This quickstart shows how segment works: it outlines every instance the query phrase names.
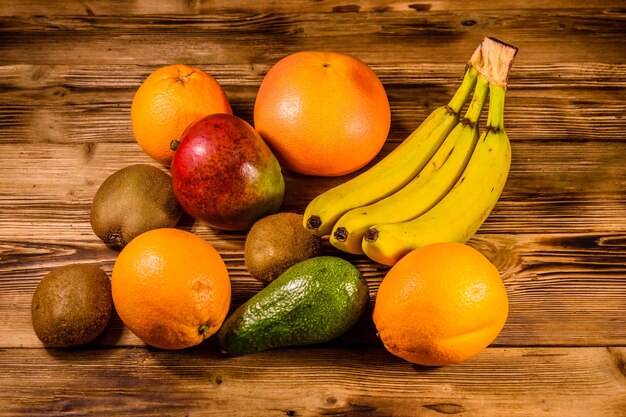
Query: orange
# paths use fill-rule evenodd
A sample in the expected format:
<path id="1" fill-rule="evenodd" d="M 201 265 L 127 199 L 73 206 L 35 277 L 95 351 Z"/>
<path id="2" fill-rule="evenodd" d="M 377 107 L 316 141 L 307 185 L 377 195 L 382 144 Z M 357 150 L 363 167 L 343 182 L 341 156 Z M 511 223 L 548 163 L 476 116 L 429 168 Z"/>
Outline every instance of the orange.
<path id="1" fill-rule="evenodd" d="M 302 174 L 324 176 L 340 176 L 357 170 L 372 160 L 382 148 L 390 128 L 390 107 L 384 87 L 374 72 L 362 61 L 354 57 L 340 53 L 307 51 L 289 55 L 275 64 L 264 78 L 257 95 L 254 110 L 255 128 L 268 143 L 283 166 L 289 170 Z"/>
<path id="2" fill-rule="evenodd" d="M 496 267 L 478 251 L 462 243 L 435 243 L 417 249 L 409 253 L 390 269 L 379 288 L 374 310 L 374 321 L 380 337 L 386 348 L 392 353 L 413 363 L 430 366 L 439 366 L 462 362 L 479 353 L 493 341 L 504 326 L 508 313 L 508 300 L 505 288 Z"/>
<path id="3" fill-rule="evenodd" d="M 159 68 L 147 77 L 136 92 L 131 107 L 131 117 L 133 132 L 138 143 L 145 152 L 158 162 L 169 166 L 174 153 L 170 148 L 171 142 L 175 140 L 179 141 L 185 129 L 192 123 L 210 114 L 219 113 L 233 114 L 226 95 L 222 88 L 210 75 L 198 68 L 178 64 Z"/>
<path id="4" fill-rule="evenodd" d="M 147 344 L 164 349 L 180 349 L 198 344 L 218 330 L 225 318 L 230 305 L 231 289 L 227 268 L 217 251 L 206 241 L 192 233 L 177 229 L 165 228 L 149 231 L 137 236 L 121 251 L 115 263 L 112 274 L 112 292 L 114 305 L 120 318 L 129 329 Z"/>

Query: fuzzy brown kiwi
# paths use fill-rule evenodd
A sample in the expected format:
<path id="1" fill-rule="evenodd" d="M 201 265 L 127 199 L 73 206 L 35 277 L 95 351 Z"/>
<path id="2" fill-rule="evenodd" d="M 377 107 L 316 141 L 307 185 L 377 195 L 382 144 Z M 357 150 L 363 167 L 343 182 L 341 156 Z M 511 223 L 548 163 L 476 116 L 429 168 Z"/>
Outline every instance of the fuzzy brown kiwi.
<path id="1" fill-rule="evenodd" d="M 321 249 L 321 238 L 306 231 L 302 226 L 303 216 L 295 213 L 277 213 L 261 219 L 252 226 L 247 236 L 245 244 L 245 264 L 250 274 L 257 280 L 268 283 L 274 280 L 290 267 L 299 262 L 320 255 Z"/>
<path id="2" fill-rule="evenodd" d="M 31 307 L 31 316 L 33 328 L 38 338 L 48 347 L 67 347 L 85 344 L 90 342 L 102 333 L 110 319 L 112 308 L 111 284 L 109 279 L 103 270 L 93 265 L 83 264 L 74 264 L 57 268 L 45 275 L 38 285 L 33 295 Z"/>
<path id="3" fill-rule="evenodd" d="M 117 171 L 106 179 L 97 191 L 92 203 L 90 219 L 92 228 L 95 234 L 108 244 L 119 247 L 123 247 L 135 237 L 146 231 L 159 228 L 174 227 L 180 219 L 183 212 L 173 193 L 171 178 L 168 174 L 157 168 L 146 164 L 136 164 Z"/>

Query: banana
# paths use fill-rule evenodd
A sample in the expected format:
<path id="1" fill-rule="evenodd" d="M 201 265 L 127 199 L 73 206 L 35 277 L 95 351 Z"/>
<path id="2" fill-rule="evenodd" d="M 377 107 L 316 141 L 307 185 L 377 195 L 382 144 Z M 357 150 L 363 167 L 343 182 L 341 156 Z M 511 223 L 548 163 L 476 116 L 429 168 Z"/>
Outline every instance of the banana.
<path id="1" fill-rule="evenodd" d="M 458 121 L 460 110 L 474 87 L 478 72 L 472 65 L 468 64 L 461 85 L 447 105 L 437 108 L 422 122 L 418 128 L 387 156 L 368 170 L 350 180 L 319 195 L 309 203 L 304 214 L 304 227 L 321 237 L 330 234 L 335 222 L 348 210 L 370 204 L 396 192 L 413 179 L 432 157 Z"/>
<path id="2" fill-rule="evenodd" d="M 393 265 L 403 256 L 414 249 L 431 243 L 448 241 L 465 242 L 471 238 L 484 222 L 495 205 L 504 187 L 509 171 L 511 159 L 510 144 L 503 125 L 505 86 L 490 84 L 490 97 L 487 127 L 481 136 L 463 174 L 448 194 L 430 210 L 412 221 L 375 225 L 367 231 L 362 242 L 362 249 L 368 257 L 381 264 Z"/>
<path id="3" fill-rule="evenodd" d="M 373 204 L 353 209 L 344 214 L 336 223 L 330 238 L 330 243 L 338 249 L 354 254 L 363 254 L 362 241 L 364 235 L 371 226 L 380 223 L 394 223 L 412 220 L 430 209 L 448 193 L 462 174 L 471 156 L 479 137 L 478 122 L 486 101 L 489 85 L 485 78 L 479 76 L 472 100 L 464 117 L 451 132 L 426 166 L 404 187 L 395 193 Z"/>

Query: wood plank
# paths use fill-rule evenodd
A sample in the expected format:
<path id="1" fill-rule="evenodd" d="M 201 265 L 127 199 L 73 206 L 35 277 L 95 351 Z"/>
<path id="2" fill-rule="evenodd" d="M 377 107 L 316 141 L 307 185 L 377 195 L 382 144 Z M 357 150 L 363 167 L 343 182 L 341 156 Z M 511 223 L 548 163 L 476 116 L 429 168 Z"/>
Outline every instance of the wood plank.
<path id="1" fill-rule="evenodd" d="M 0 17 L 0 64 L 103 64 L 122 63 L 165 64 L 174 62 L 226 64 L 242 63 L 246 64 L 274 62 L 289 53 L 300 50 L 321 49 L 352 53 L 371 63 L 400 63 L 415 62 L 418 56 L 430 62 L 464 62 L 486 34 L 505 40 L 519 47 L 522 51 L 516 61 L 523 64 L 566 62 L 589 62 L 622 63 L 626 29 L 624 9 L 610 9 L 600 13 L 596 10 L 566 10 L 553 11 L 535 10 L 523 13 L 507 10 L 492 12 L 475 11 L 469 14 L 459 12 L 385 13 L 216 14 L 191 17 L 174 15 L 159 16 L 81 17 Z"/>
<path id="2" fill-rule="evenodd" d="M 592 416 L 621 417 L 626 406 L 626 348 L 489 348 L 465 364 L 439 368 L 418 367 L 396 358 L 381 349 L 287 349 L 236 358 L 225 358 L 211 346 L 174 352 L 138 348 L 128 349 L 81 349 L 75 350 L 5 349 L 0 352 L 0 399 L 3 404 L 0 415 L 129 415 L 276 415 L 299 416 L 335 415 L 352 416 L 403 416 L 453 414 L 468 416 L 500 415 L 505 409 L 508 416 Z"/>
<path id="3" fill-rule="evenodd" d="M 80 92 L 103 92 L 113 90 L 112 93 L 136 90 L 140 84 L 159 65 L 121 64 L 91 65 L 49 65 L 10 64 L 0 66 L 0 91 L 4 94 L 14 94 L 16 99 L 29 97 L 25 94 L 61 87 Z M 604 88 L 618 90 L 626 87 L 626 64 L 606 64 L 601 62 L 579 63 L 521 64 L 515 61 L 509 79 L 509 90 L 563 88 Z M 385 85 L 400 86 L 447 87 L 450 83 L 459 85 L 466 64 L 448 63 L 422 63 L 419 57 L 412 63 L 368 63 Z M 254 64 L 220 64 L 208 63 L 197 66 L 209 73 L 225 87 L 258 87 L 273 62 Z M 50 97 L 42 94 L 36 99 L 44 99 Z"/>
<path id="4" fill-rule="evenodd" d="M 555 235 L 492 235 L 481 233 L 470 241 L 470 245 L 478 249 L 493 262 L 500 271 L 508 291 L 510 306 L 509 318 L 502 332 L 493 344 L 497 346 L 596 346 L 626 344 L 626 328 L 620 324 L 626 322 L 626 256 L 626 235 L 571 234 Z M 41 347 L 31 328 L 30 309 L 32 294 L 39 281 L 51 268 L 71 263 L 84 262 L 97 264 L 110 274 L 118 252 L 105 247 L 90 233 L 91 243 L 76 245 L 60 240 L 53 243 L 29 242 L 13 242 L 5 237 L 0 242 L 0 253 L 3 259 L 0 270 L 0 347 Z M 232 310 L 262 289 L 262 285 L 250 277 L 245 268 L 243 257 L 243 236 L 225 239 L 206 228 L 198 228 L 194 231 L 215 246 L 219 250 L 227 265 L 232 283 Z M 363 257 L 343 254 L 328 246 L 323 253 L 347 258 L 361 270 L 370 287 L 370 310 L 354 328 L 330 345 L 351 347 L 380 346 L 371 318 L 371 312 L 378 288 L 387 270 Z M 97 344 L 104 346 L 118 345 L 126 346 L 143 345 L 140 341 L 126 329 L 115 316 Z M 88 224 L 80 226 L 87 235 Z"/>
<path id="5" fill-rule="evenodd" d="M 597 215 L 608 216 L 605 221 L 619 220 L 624 213 L 618 209 L 626 198 L 626 185 L 623 142 L 587 142 L 523 141 L 512 143 L 512 165 L 509 177 L 501 199 L 502 203 L 520 204 L 518 217 L 531 210 L 540 210 L 527 221 L 525 217 L 508 219 L 516 226 L 520 220 L 531 225 L 537 222 L 548 231 L 573 231 L 590 230 L 581 226 L 580 221 L 588 221 L 587 226 L 607 231 L 605 222 Z M 144 154 L 136 143 L 75 143 L 73 144 L 36 143 L 0 143 L 0 152 L 6 162 L 0 165 L 0 176 L 12 180 L 0 182 L 0 197 L 4 203 L 27 207 L 29 203 L 88 204 L 99 186 L 110 174 L 126 166 L 136 163 L 152 163 L 150 158 Z M 302 210 L 318 194 L 355 176 L 388 154 L 397 144 L 385 144 L 382 151 L 370 164 L 359 171 L 342 177 L 327 178 L 306 176 L 285 172 L 287 194 L 284 208 L 290 210 Z M 551 210 L 546 204 L 559 204 L 565 215 L 556 223 L 550 214 L 559 215 L 560 211 Z M 616 221 L 611 225 L 616 232 L 622 231 L 622 222 Z M 500 223 L 504 230 L 510 229 L 505 217 L 511 214 L 507 212 Z M 17 210 L 14 220 L 22 218 Z M 571 218 L 579 213 L 579 219 Z M 602 213 L 592 213 L 597 209 Z M 530 230 L 517 230 L 524 233 Z"/>
<path id="6" fill-rule="evenodd" d="M 0 68 L 0 141 L 7 142 L 134 142 L 130 124 L 130 106 L 136 89 L 155 66 L 118 65 L 90 66 L 7 65 Z M 626 93 L 626 65 L 592 64 L 565 64 L 548 66 L 526 65 L 515 66 L 512 72 L 506 106 L 507 132 L 512 140 L 624 140 L 626 128 L 626 102 L 622 98 Z M 442 105 L 451 97 L 463 71 L 463 64 L 402 64 L 398 65 L 372 64 L 386 88 L 392 109 L 392 125 L 389 142 L 402 141 L 435 107 Z M 271 65 L 210 65 L 201 67 L 214 76 L 226 91 L 236 114 L 251 122 L 257 89 Z"/>
<path id="7" fill-rule="evenodd" d="M 226 4 L 210 0 L 202 0 L 184 1 L 180 0 L 168 1 L 138 0 L 91 0 L 87 2 L 78 0 L 51 3 L 46 0 L 5 0 L 0 11 L 1 16 L 34 16 L 81 15 L 90 16 L 113 15 L 174 14 L 192 15 L 197 14 L 231 13 L 244 11 L 262 13 L 283 13 L 328 12 L 342 13 L 373 12 L 383 13 L 392 11 L 397 12 L 421 13 L 429 11 L 458 10 L 468 11 L 481 10 L 516 10 L 520 11 L 554 9 L 592 8 L 601 9 L 623 7 L 623 2 L 617 0 L 597 2 L 558 0 L 548 2 L 539 0 L 520 0 L 505 2 L 486 2 L 478 0 L 464 1 L 461 8 L 458 2 L 452 0 L 412 1 L 368 0 L 351 1 L 339 0 L 328 0 L 321 2 L 315 2 L 299 0 L 285 0 L 278 2 L 239 0 L 230 0 Z"/>

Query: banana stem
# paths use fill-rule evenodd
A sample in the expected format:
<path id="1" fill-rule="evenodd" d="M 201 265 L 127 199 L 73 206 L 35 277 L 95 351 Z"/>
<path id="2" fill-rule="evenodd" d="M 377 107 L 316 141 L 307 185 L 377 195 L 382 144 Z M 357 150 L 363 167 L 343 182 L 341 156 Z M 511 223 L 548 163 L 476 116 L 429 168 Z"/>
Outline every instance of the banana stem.
<path id="1" fill-rule="evenodd" d="M 484 77 L 480 76 L 477 82 L 472 99 L 465 114 L 464 122 L 469 124 L 473 126 L 476 126 L 484 108 L 489 90 L 489 86 L 488 82 Z"/>
<path id="2" fill-rule="evenodd" d="M 505 87 L 491 84 L 489 87 L 490 92 L 489 113 L 488 111 L 487 129 L 493 131 L 504 131 L 504 104 L 506 89 Z"/>
<path id="3" fill-rule="evenodd" d="M 478 72 L 472 65 L 468 65 L 465 72 L 461 85 L 457 90 L 452 98 L 448 104 L 448 107 L 452 109 L 455 114 L 458 114 L 472 91 L 476 83 Z"/>
<path id="4" fill-rule="evenodd" d="M 482 47 L 482 52 L 484 56 L 484 61 L 483 63 L 485 71 L 479 71 L 488 78 L 490 84 L 506 87 L 510 70 L 518 50 L 517 48 L 494 38 L 487 37 L 483 40 Z"/>

